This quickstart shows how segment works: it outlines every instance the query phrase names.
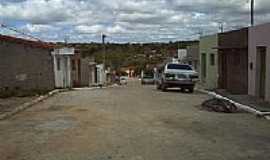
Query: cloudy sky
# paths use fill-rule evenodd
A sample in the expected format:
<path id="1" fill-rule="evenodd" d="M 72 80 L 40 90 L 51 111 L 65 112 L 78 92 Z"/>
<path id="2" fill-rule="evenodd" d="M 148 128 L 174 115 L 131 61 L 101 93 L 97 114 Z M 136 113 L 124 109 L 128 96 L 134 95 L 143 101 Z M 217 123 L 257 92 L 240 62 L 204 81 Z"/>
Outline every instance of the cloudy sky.
<path id="1" fill-rule="evenodd" d="M 102 32 L 108 35 L 107 40 L 113 42 L 165 42 L 179 40 L 184 40 L 197 39 L 198 33 L 209 34 L 218 32 L 220 23 L 223 22 L 225 31 L 249 25 L 249 11 L 250 9 L 249 0 L 0 0 L 0 22 L 9 26 L 14 27 L 24 32 L 35 36 L 43 40 L 50 41 L 62 41 L 67 38 L 69 42 L 83 42 L 100 41 L 100 36 Z M 256 4 L 256 22 L 257 24 L 270 22 L 270 0 L 255 0 Z M 6 29 L 0 28 L 0 33 L 11 35 L 15 33 Z"/>

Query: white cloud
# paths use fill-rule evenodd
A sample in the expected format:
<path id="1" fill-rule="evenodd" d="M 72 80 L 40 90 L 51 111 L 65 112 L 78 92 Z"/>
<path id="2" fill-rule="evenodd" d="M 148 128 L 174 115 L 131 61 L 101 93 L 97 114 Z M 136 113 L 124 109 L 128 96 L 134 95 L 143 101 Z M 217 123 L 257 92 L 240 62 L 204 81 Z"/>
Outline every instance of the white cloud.
<path id="1" fill-rule="evenodd" d="M 122 26 L 118 25 L 116 25 L 108 27 L 101 25 L 85 26 L 87 25 L 79 25 L 81 26 L 76 26 L 75 29 L 77 31 L 80 33 L 87 34 L 93 34 L 97 33 L 101 34 L 102 33 L 106 34 L 123 33 L 126 31 Z"/>
<path id="2" fill-rule="evenodd" d="M 102 33 L 113 34 L 114 40 L 137 41 L 148 41 L 157 40 L 165 41 L 165 39 L 175 40 L 188 38 L 188 34 L 193 35 L 202 30 L 206 33 L 215 32 L 218 30 L 217 22 L 222 21 L 227 29 L 231 29 L 235 26 L 247 26 L 249 23 L 249 3 L 245 0 L 188 0 L 124 0 L 55 0 L 0 0 L 0 21 L 8 22 L 12 21 L 13 25 L 18 25 L 24 30 L 30 33 L 34 33 L 46 38 L 46 31 L 48 36 L 61 40 L 68 34 L 73 39 L 80 39 L 85 41 L 95 40 L 94 35 L 98 36 Z M 256 0 L 256 23 L 264 23 L 270 21 L 270 0 Z M 92 36 L 85 36 L 84 33 L 92 33 Z M 164 36 L 163 34 L 168 34 L 171 36 Z M 133 35 L 129 35 L 131 32 Z"/>
<path id="3" fill-rule="evenodd" d="M 76 26 L 75 29 L 77 31 L 81 33 L 100 33 L 104 30 L 104 26 L 100 25 L 86 26 L 88 25 L 78 25 L 80 26 Z"/>
<path id="4" fill-rule="evenodd" d="M 40 25 L 26 24 L 26 25 L 21 27 L 21 29 L 27 32 L 34 33 L 48 32 L 55 31 L 59 30 L 59 28 L 48 25 Z"/>

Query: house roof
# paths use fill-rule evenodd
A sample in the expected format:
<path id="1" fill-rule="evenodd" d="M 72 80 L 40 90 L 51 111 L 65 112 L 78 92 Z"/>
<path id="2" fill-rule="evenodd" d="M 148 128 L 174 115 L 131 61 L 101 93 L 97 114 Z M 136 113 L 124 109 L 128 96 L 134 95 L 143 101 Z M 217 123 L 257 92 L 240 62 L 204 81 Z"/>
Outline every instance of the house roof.
<path id="1" fill-rule="evenodd" d="M 37 41 L 29 40 L 21 38 L 13 37 L 14 36 L 1 35 L 0 33 L 0 41 L 6 41 L 19 44 L 23 44 L 28 46 L 36 48 L 51 49 L 55 48 L 57 46 L 54 44 L 41 41 Z"/>

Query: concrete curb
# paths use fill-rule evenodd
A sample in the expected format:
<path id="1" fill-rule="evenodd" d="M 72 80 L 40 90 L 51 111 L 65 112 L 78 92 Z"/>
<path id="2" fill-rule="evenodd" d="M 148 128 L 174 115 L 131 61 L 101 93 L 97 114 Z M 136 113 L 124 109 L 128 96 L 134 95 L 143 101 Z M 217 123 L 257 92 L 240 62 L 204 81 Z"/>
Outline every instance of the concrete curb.
<path id="1" fill-rule="evenodd" d="M 214 92 L 207 91 L 202 89 L 196 89 L 197 91 L 202 93 L 207 94 L 214 97 L 219 99 L 223 99 L 228 101 L 233 104 L 241 110 L 245 111 L 249 113 L 253 114 L 258 117 L 263 117 L 267 119 L 268 120 L 270 120 L 270 112 L 262 112 L 258 110 L 257 110 L 252 107 L 245 105 L 242 104 L 234 101 L 226 97 L 220 95 Z"/>
<path id="2" fill-rule="evenodd" d="M 119 87 L 119 85 L 112 84 L 114 85 L 109 85 L 101 87 L 91 87 L 77 88 L 72 88 L 71 90 L 77 91 L 84 90 L 89 90 L 102 89 L 112 88 Z"/>
<path id="3" fill-rule="evenodd" d="M 61 89 L 57 89 L 55 90 L 54 90 L 50 92 L 45 95 L 40 96 L 32 101 L 31 102 L 27 102 L 15 108 L 13 111 L 3 114 L 0 115 L 0 120 L 4 120 L 9 118 L 16 114 L 25 110 L 28 108 L 29 108 L 36 104 L 49 98 L 58 93 L 67 91 L 70 89 L 66 89 L 60 90 Z"/>

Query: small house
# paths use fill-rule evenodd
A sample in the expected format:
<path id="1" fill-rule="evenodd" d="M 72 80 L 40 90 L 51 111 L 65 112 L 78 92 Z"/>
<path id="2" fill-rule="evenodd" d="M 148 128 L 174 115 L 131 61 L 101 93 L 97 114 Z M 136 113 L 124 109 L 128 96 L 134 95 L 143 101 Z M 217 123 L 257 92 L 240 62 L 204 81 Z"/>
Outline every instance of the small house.
<path id="1" fill-rule="evenodd" d="M 270 23 L 266 24 L 264 24 L 252 27 L 250 27 L 249 32 L 249 38 L 248 45 L 249 43 L 248 60 L 249 63 L 248 68 L 249 78 L 248 87 L 248 91 L 249 95 L 255 96 L 270 102 L 270 49 L 270 39 L 269 35 L 270 27 Z"/>
<path id="2" fill-rule="evenodd" d="M 194 44 L 190 46 L 187 47 L 187 54 L 186 61 L 189 65 L 193 66 L 196 71 L 200 70 L 199 69 L 199 44 L 197 43 L 195 44 Z"/>
<path id="3" fill-rule="evenodd" d="M 178 49 L 177 52 L 178 57 L 177 55 L 177 61 L 180 63 L 184 63 L 185 60 L 187 56 L 187 49 Z"/>
<path id="4" fill-rule="evenodd" d="M 66 88 L 71 87 L 71 79 L 70 56 L 74 54 L 74 48 L 60 48 L 53 44 L 40 41 L 36 41 L 30 40 L 9 36 L 4 35 L 0 35 L 0 93 L 8 93 L 6 92 L 18 93 L 20 92 L 25 93 L 46 92 L 54 89 L 55 88 Z"/>
<path id="5" fill-rule="evenodd" d="M 52 53 L 53 59 L 54 69 L 55 87 L 58 88 L 70 88 L 72 87 L 71 74 L 71 55 L 72 57 L 75 53 L 75 52 L 74 48 L 71 48 L 65 47 L 63 48 L 58 48 L 54 49 Z"/>
<path id="6" fill-rule="evenodd" d="M 200 81 L 202 85 L 205 89 L 215 89 L 217 88 L 218 74 L 218 62 L 217 49 L 214 48 L 216 47 L 218 42 L 218 38 L 217 34 L 215 34 L 213 35 L 205 36 L 200 38 L 199 49 L 199 60 L 200 66 L 199 70 L 200 74 Z"/>
<path id="7" fill-rule="evenodd" d="M 104 65 L 105 64 L 100 64 L 96 65 L 96 74 L 95 85 L 97 85 L 101 86 L 106 84 L 107 77 L 106 76 L 106 71 Z"/>
<path id="8" fill-rule="evenodd" d="M 91 57 L 83 57 L 80 51 L 81 50 L 75 50 L 75 54 L 71 57 L 71 62 L 72 72 L 71 70 L 72 86 L 75 87 L 87 87 L 92 86 L 95 84 L 96 68 L 96 64 L 93 56 Z"/>
<path id="9" fill-rule="evenodd" d="M 54 60 L 51 54 L 55 47 L 55 46 L 48 43 L 37 41 L 28 40 L 4 35 L 0 35 L 0 92 L 15 92 L 17 93 L 21 91 L 26 92 L 42 92 L 46 91 L 53 90 L 55 86 L 54 71 Z"/>
<path id="10" fill-rule="evenodd" d="M 218 72 L 219 76 L 218 84 L 218 88 L 223 89 L 233 94 L 248 94 L 248 28 L 242 28 L 244 29 L 235 30 L 223 33 L 218 34 L 218 48 L 217 46 L 218 52 L 219 68 Z"/>

